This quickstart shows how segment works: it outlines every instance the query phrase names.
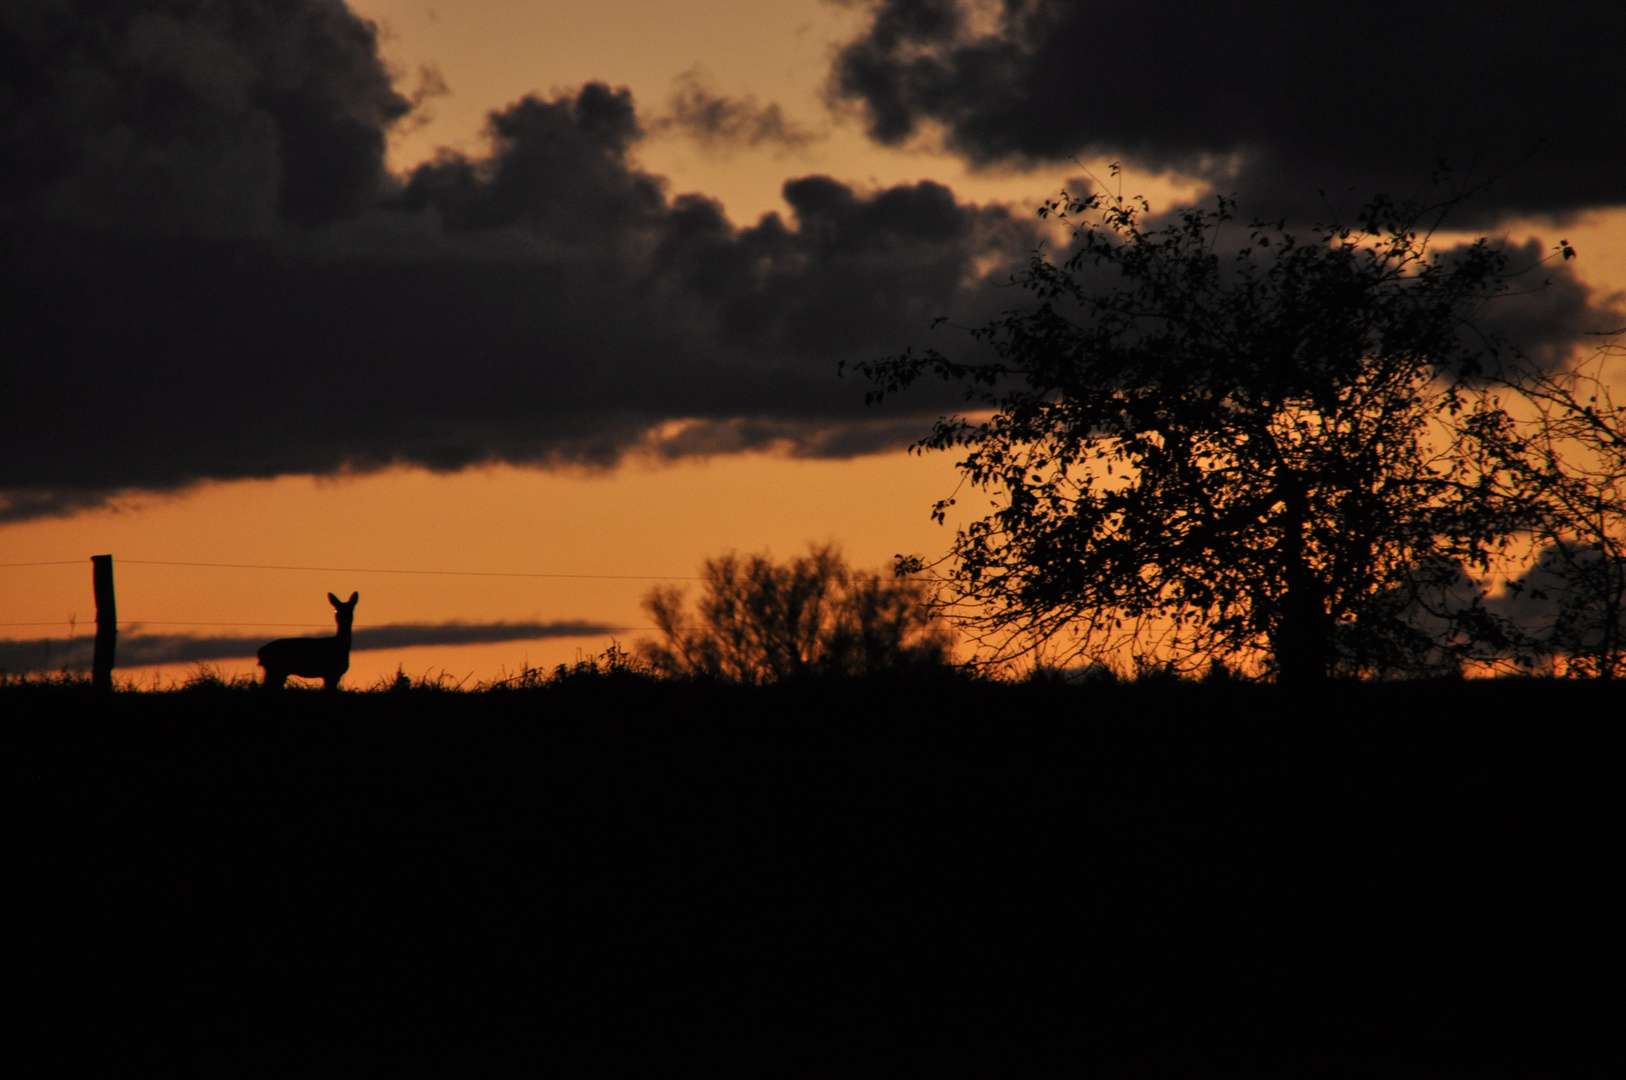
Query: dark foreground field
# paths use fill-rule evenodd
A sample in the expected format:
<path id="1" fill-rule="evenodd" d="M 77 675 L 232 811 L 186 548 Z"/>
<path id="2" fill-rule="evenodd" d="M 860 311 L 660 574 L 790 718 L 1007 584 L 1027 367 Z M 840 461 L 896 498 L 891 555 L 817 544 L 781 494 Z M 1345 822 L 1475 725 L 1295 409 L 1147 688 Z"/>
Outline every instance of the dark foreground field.
<path id="1" fill-rule="evenodd" d="M 1338 687 L 1299 698 L 1252 686 L 809 685 L 757 691 L 602 680 L 509 693 L 262 694 L 224 689 L 95 698 L 83 690 L 13 686 L 0 691 L 15 891 L 24 895 L 8 935 L 27 962 L 11 1013 L 29 1020 L 26 1054 L 62 1068 L 86 1052 L 227 1074 L 381 1073 L 380 1057 L 407 1054 L 426 1072 L 508 1071 L 526 1058 L 590 1075 L 653 1059 L 662 1073 L 733 1057 L 762 1072 L 931 1073 L 946 1053 L 968 1071 L 1163 1074 L 1177 1060 L 1205 1075 L 1567 1075 L 1618 1051 L 1623 696 L 1611 687 L 1537 682 Z"/>

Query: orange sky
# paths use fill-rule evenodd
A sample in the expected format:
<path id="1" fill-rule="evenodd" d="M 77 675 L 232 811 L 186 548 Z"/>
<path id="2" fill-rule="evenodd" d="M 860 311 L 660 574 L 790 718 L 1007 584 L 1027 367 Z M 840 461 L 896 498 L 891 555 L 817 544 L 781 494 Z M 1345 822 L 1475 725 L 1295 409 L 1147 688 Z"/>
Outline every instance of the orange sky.
<path id="1" fill-rule="evenodd" d="M 956 485 L 950 459 L 885 455 L 849 461 L 798 461 L 754 455 L 662 466 L 635 461 L 609 473 L 552 473 L 503 467 L 443 476 L 404 470 L 359 477 L 208 484 L 179 496 L 130 499 L 119 508 L 0 527 L 0 563 L 83 558 L 73 566 L 0 569 L 0 637 L 30 638 L 67 633 L 70 615 L 87 634 L 94 619 L 88 556 L 111 551 L 116 559 L 548 573 L 693 575 L 703 558 L 730 549 L 794 554 L 808 541 L 834 539 L 859 565 L 882 566 L 897 552 L 940 553 L 951 534 L 928 519 L 930 505 Z M 433 101 L 431 121 L 394 139 L 391 165 L 405 169 L 443 145 L 475 151 L 485 113 L 525 94 L 597 79 L 632 88 L 643 116 L 657 116 L 678 77 L 695 71 L 720 93 L 779 103 L 788 118 L 817 136 L 803 149 L 715 152 L 677 135 L 653 134 L 638 151 L 642 167 L 670 178 L 672 193 L 695 190 L 720 198 L 736 223 L 782 207 L 778 192 L 785 178 L 819 172 L 874 186 L 928 178 L 949 184 L 962 199 L 1034 204 L 1060 186 L 1067 172 L 973 174 L 960 160 L 926 146 L 891 150 L 868 143 L 857 124 L 830 117 L 819 94 L 830 51 L 856 24 L 853 10 L 817 0 L 600 0 L 591 4 L 518 0 L 357 0 L 351 6 L 384 25 L 386 54 L 410 91 L 419 64 L 434 62 L 452 92 Z M 156 567 L 117 566 L 120 616 L 163 632 L 257 633 L 257 627 L 206 624 L 308 624 L 310 629 L 263 627 L 266 638 L 332 627 L 325 592 L 362 592 L 356 625 L 448 621 L 590 620 L 634 627 L 645 622 L 637 603 L 649 582 L 438 577 Z M 525 663 L 550 665 L 605 646 L 603 638 L 357 653 L 346 685 L 363 686 L 396 670 L 487 679 Z M 1529 223 L 1551 245 L 1561 232 L 1580 249 L 1582 277 L 1608 289 L 1626 288 L 1626 211 L 1564 224 Z M 1143 175 L 1126 183 L 1159 199 L 1197 188 Z M 250 661 L 219 664 L 225 672 L 253 671 Z M 190 668 L 157 672 L 160 678 L 185 678 Z"/>
<path id="2" fill-rule="evenodd" d="M 1038 203 L 1075 170 L 972 172 L 961 160 L 923 147 L 903 151 L 870 143 L 858 123 L 830 118 L 821 90 L 832 50 L 861 24 L 858 9 L 818 0 L 610 0 L 592 4 L 515 0 L 356 0 L 351 8 L 381 24 L 384 56 L 399 71 L 402 87 L 415 86 L 421 64 L 434 64 L 451 92 L 429 104 L 429 122 L 392 140 L 391 163 L 397 170 L 423 160 L 443 145 L 465 152 L 478 151 L 486 113 L 530 93 L 572 87 L 594 79 L 631 89 L 643 115 L 661 114 L 679 78 L 693 71 L 718 93 L 780 105 L 789 119 L 817 137 L 797 151 L 711 152 L 680 136 L 651 131 L 637 156 L 645 167 L 670 179 L 672 194 L 696 190 L 721 200 L 735 223 L 748 223 L 769 210 L 784 210 L 778 191 L 786 178 L 825 172 L 847 181 L 880 186 L 929 178 L 950 185 L 963 200 Z"/>
<path id="3" fill-rule="evenodd" d="M 119 563 L 119 559 L 534 573 L 693 576 L 704 557 L 728 549 L 794 554 L 810 540 L 836 539 L 857 563 L 880 567 L 895 553 L 939 551 L 948 537 L 928 516 L 929 505 L 955 485 L 948 459 L 877 456 L 845 462 L 795 461 L 754 455 L 666 466 L 632 464 L 607 474 L 565 474 L 500 467 L 441 477 L 409 469 L 356 478 L 211 484 L 185 496 L 138 499 L 122 509 L 31 522 L 0 529 L 0 563 L 85 558 L 79 565 L 0 569 L 5 621 L 45 622 L 44 626 L 6 626 L 0 637 L 67 636 L 70 616 L 77 615 L 79 635 L 94 632 L 88 555 L 114 552 L 120 618 L 127 634 L 139 624 L 154 633 L 255 634 L 256 627 L 207 624 L 306 623 L 308 627 L 265 627 L 265 637 L 318 633 L 332 622 L 325 592 L 362 592 L 356 624 L 591 620 L 617 625 L 644 626 L 639 600 L 653 581 L 526 579 L 214 569 Z M 441 671 L 485 680 L 526 663 L 550 666 L 602 648 L 608 639 L 566 640 L 354 653 L 348 685 L 365 685 L 403 665 L 414 676 Z M 225 673 L 254 671 L 252 660 L 218 663 Z M 159 675 L 184 679 L 191 668 L 177 668 Z"/>

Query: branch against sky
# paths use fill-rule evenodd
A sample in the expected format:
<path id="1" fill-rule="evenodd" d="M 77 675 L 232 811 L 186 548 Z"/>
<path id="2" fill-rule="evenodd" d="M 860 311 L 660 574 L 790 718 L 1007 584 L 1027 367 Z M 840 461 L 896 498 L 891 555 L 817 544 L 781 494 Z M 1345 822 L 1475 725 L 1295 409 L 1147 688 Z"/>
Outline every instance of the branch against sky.
<path id="1" fill-rule="evenodd" d="M 1620 403 L 1604 375 L 1611 361 L 1626 353 L 1620 343 L 1626 331 L 1598 334 L 1605 343 L 1588 362 L 1560 370 L 1529 363 L 1509 373 L 1501 385 L 1518 418 L 1494 431 L 1486 446 L 1498 461 L 1508 495 L 1540 511 L 1533 517 L 1538 556 L 1494 603 L 1522 633 L 1524 649 L 1535 659 L 1562 664 L 1568 674 L 1607 678 L 1626 677 L 1626 403 Z"/>

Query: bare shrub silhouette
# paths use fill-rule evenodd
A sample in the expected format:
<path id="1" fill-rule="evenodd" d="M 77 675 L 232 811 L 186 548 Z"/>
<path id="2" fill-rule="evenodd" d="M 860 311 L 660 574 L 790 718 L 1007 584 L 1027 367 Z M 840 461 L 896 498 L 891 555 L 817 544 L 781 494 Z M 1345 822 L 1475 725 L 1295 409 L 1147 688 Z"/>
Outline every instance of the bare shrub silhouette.
<path id="1" fill-rule="evenodd" d="M 277 639 L 262 646 L 257 653 L 258 664 L 265 670 L 264 684 L 267 689 L 280 690 L 290 675 L 323 679 L 324 690 L 336 691 L 342 675 L 348 670 L 355 607 L 359 600 L 359 593 L 353 592 L 349 601 L 341 601 L 331 592 L 327 597 L 335 609 L 337 633 L 334 637 Z"/>
<path id="2" fill-rule="evenodd" d="M 691 613 L 684 588 L 656 586 L 642 602 L 663 636 L 661 642 L 641 642 L 640 654 L 656 672 L 667 675 L 712 677 L 752 685 L 805 676 L 859 677 L 897 670 L 941 667 L 952 661 L 952 633 L 932 614 L 924 581 L 851 568 L 835 545 L 812 545 L 808 554 L 777 565 L 767 554 L 744 556 L 732 552 L 704 563 L 702 593 Z"/>

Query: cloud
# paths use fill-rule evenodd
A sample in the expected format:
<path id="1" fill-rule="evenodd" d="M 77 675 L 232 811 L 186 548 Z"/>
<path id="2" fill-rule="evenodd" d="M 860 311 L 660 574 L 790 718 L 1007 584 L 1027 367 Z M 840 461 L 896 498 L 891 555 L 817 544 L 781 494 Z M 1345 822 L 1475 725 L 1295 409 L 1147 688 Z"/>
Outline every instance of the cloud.
<path id="1" fill-rule="evenodd" d="M 1626 323 L 1626 299 L 1619 293 L 1601 295 L 1576 276 L 1573 261 L 1558 261 L 1532 238 L 1521 244 L 1505 244 L 1509 270 L 1507 291 L 1484 305 L 1475 321 L 1480 330 L 1518 344 L 1524 353 L 1544 369 L 1556 369 L 1574 361 L 1578 349 L 1588 344 L 1597 346 L 1602 336 Z"/>
<path id="2" fill-rule="evenodd" d="M 1201 0 L 1149 0 L 1129 8 L 1090 0 L 872 0 L 872 21 L 841 50 L 831 73 L 832 94 L 860 105 L 873 138 L 901 143 L 931 128 L 942 130 L 949 147 L 979 164 L 1112 155 L 1141 166 L 1198 175 L 1243 194 L 1252 212 L 1326 217 L 1353 190 L 1357 201 L 1376 193 L 1408 194 L 1420 187 L 1441 159 L 1478 180 L 1512 168 L 1476 205 L 1481 214 L 1554 213 L 1626 202 L 1626 143 L 1613 136 L 1614 119 L 1626 111 L 1626 85 L 1618 76 L 1618 42 L 1626 37 L 1626 7 L 1570 2 L 1534 15 L 1528 5 L 1507 0 L 1369 0 L 1308 4 L 1217 4 Z"/>
<path id="3" fill-rule="evenodd" d="M 444 470 L 497 461 L 541 466 L 613 464 L 630 451 L 673 455 L 769 445 L 795 454 L 853 454 L 900 444 L 927 426 L 940 404 L 921 397 L 910 412 L 865 410 L 861 382 L 836 379 L 837 363 L 900 351 L 941 314 L 980 322 L 1002 301 L 983 274 L 1025 256 L 1039 234 L 1003 207 L 967 205 L 933 182 L 863 192 L 824 176 L 793 179 L 783 189 L 790 211 L 740 228 L 703 195 L 676 195 L 631 159 L 644 130 L 629 92 L 594 83 L 546 98 L 529 96 L 491 113 L 486 154 L 444 154 L 401 178 L 383 170 L 384 134 L 412 108 L 387 82 L 371 26 L 323 0 L 99 5 L 34 1 L 0 16 L 0 54 L 27 60 L 0 68 L 0 133 L 9 166 L 0 193 L 0 287 L 9 300 L 0 412 L 0 518 L 75 511 L 121 490 L 172 490 L 202 480 L 361 470 L 403 463 Z M 677 421 L 712 434 L 662 442 L 653 434 Z"/>
<path id="4" fill-rule="evenodd" d="M 1510 587 L 1485 601 L 1487 609 L 1517 626 L 1538 651 L 1551 656 L 1597 656 L 1626 631 L 1626 615 L 1612 599 L 1618 599 L 1626 568 L 1592 545 L 1574 541 L 1545 546 L 1529 569 L 1508 583 Z"/>
<path id="5" fill-rule="evenodd" d="M 777 102 L 762 106 L 752 95 L 736 98 L 716 93 L 699 71 L 692 70 L 676 78 L 676 88 L 668 101 L 668 113 L 655 123 L 660 130 L 678 132 L 693 138 L 706 150 L 721 151 L 769 146 L 782 151 L 799 150 L 823 138 L 822 134 L 786 118 Z"/>
<path id="6" fill-rule="evenodd" d="M 67 517 L 82 511 L 101 507 L 107 504 L 106 492 L 94 489 L 65 490 L 61 489 L 26 489 L 0 490 L 0 524 L 46 517 Z"/>
<path id="7" fill-rule="evenodd" d="M 425 646 L 451 646 L 607 635 L 627 629 L 582 620 L 573 622 L 410 625 L 388 625 L 354 630 L 352 652 L 376 651 Z M 220 660 L 253 658 L 271 636 L 199 636 L 172 634 L 146 634 L 128 631 L 120 633 L 116 652 L 119 667 L 196 663 Z M 0 640 L 0 671 L 85 670 L 91 669 L 95 637 L 83 636 L 67 639 Z"/>
<path id="8" fill-rule="evenodd" d="M 658 457 L 668 459 L 770 450 L 801 458 L 851 458 L 910 444 L 922 435 L 918 418 L 857 421 L 836 425 L 804 421 L 779 421 L 737 418 L 717 421 L 683 420 L 670 422 L 649 433 L 642 448 Z"/>
<path id="9" fill-rule="evenodd" d="M 837 366 L 928 344 L 935 317 L 977 326 L 1020 298 L 991 286 L 1041 243 L 1037 223 L 1000 206 L 970 205 L 931 180 L 866 191 L 824 175 L 791 178 L 782 189 L 788 211 L 739 226 L 703 194 L 679 194 L 635 162 L 646 127 L 629 92 L 599 83 L 513 102 L 490 113 L 485 152 L 443 154 L 402 177 L 384 168 L 385 136 L 435 89 L 403 97 L 378 58 L 376 30 L 335 0 L 150 0 L 120 5 L 78 0 L 15 0 L 0 9 L 0 287 L 8 305 L 0 361 L 0 521 L 79 512 L 126 490 L 176 490 L 196 482 L 414 465 L 444 471 L 485 463 L 606 467 L 633 453 L 665 458 L 761 450 L 804 456 L 845 457 L 908 444 L 960 403 L 954 387 L 936 383 L 866 409 L 863 379 L 837 379 Z M 1057 149 L 1019 126 L 1000 136 L 979 118 L 1021 90 L 1024 49 L 1044 61 L 1059 7 L 1025 4 L 1023 45 L 983 100 L 964 99 L 958 145 L 1041 155 Z M 718 96 L 694 82 L 683 122 L 732 144 L 793 140 L 796 129 L 768 106 Z M 873 40 L 939 65 L 962 62 L 925 17 Z M 889 139 L 928 114 L 911 82 L 898 123 L 876 129 Z M 978 346 L 960 334 L 944 346 L 962 357 Z M 909 6 L 882 4 L 885 19 Z"/>
<path id="10" fill-rule="evenodd" d="M 354 630 L 352 650 L 357 651 L 373 651 L 420 646 L 484 644 L 566 637 L 596 636 L 625 631 L 629 628 L 582 621 L 575 622 L 470 624 L 450 623 L 431 625 L 388 625 Z"/>
<path id="11" fill-rule="evenodd" d="M 283 221 L 317 225 L 357 213 L 369 203 L 382 179 L 385 129 L 412 107 L 395 89 L 377 53 L 376 29 L 331 0 L 238 0 L 229 6 L 201 0 L 162 0 L 110 5 L 68 0 L 18 0 L 0 13 L 0 45 L 5 93 L 0 100 L 0 143 L 6 159 L 5 218 L 39 214 L 92 227 L 206 237 L 261 235 Z"/>

